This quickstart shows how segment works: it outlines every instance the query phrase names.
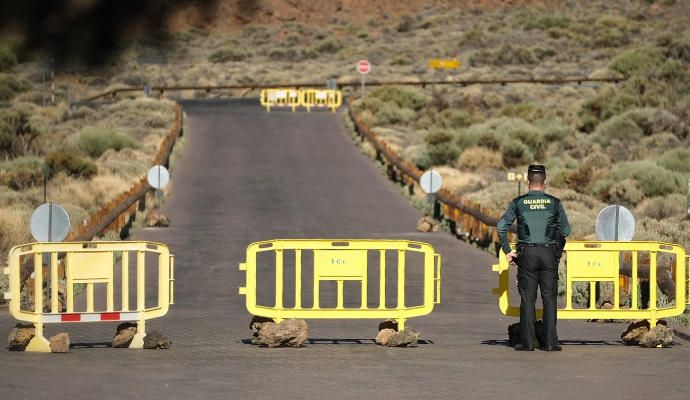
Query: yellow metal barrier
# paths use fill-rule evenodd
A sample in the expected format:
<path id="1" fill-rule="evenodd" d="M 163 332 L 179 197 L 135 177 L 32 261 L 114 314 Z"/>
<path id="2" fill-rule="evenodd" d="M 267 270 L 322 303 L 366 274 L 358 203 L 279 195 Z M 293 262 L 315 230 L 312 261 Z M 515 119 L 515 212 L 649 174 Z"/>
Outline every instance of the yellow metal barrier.
<path id="1" fill-rule="evenodd" d="M 240 271 L 246 271 L 246 286 L 240 288 L 239 293 L 246 296 L 247 309 L 253 315 L 272 318 L 277 322 L 287 318 L 333 318 L 358 319 L 362 318 L 397 319 L 399 329 L 404 329 L 405 319 L 429 314 L 436 303 L 440 303 L 441 275 L 441 256 L 434 253 L 433 247 L 426 243 L 401 240 L 275 240 L 252 243 L 247 249 L 246 262 L 240 264 Z M 258 263 L 256 258 L 263 253 L 274 254 L 275 262 L 271 269 L 275 268 L 275 306 L 257 305 L 257 282 Z M 414 306 L 406 306 L 406 257 L 408 253 L 421 255 L 423 262 L 422 276 L 423 304 Z M 397 303 L 395 308 L 387 307 L 386 300 L 387 288 L 386 283 L 387 259 L 397 261 Z M 306 257 L 313 260 L 311 271 L 313 276 L 313 306 L 303 307 L 302 290 L 303 261 Z M 369 257 L 378 258 L 379 300 L 376 307 L 370 307 L 368 302 L 369 274 Z M 284 272 L 286 263 L 294 267 L 294 307 L 284 307 Z M 345 307 L 344 302 L 344 281 L 353 281 L 361 283 L 361 298 L 356 307 Z M 326 308 L 321 306 L 320 284 L 328 281 L 335 281 L 337 285 L 337 297 L 335 307 Z M 286 258 L 286 251 L 295 256 Z"/>
<path id="2" fill-rule="evenodd" d="M 135 242 L 91 242 L 35 243 L 12 247 L 9 254 L 9 267 L 3 271 L 9 275 L 10 289 L 4 296 L 10 301 L 10 313 L 15 319 L 35 324 L 35 335 L 25 351 L 50 352 L 50 345 L 43 335 L 43 324 L 50 323 L 117 321 L 137 321 L 137 331 L 130 348 L 143 348 L 146 320 L 164 316 L 173 302 L 174 270 L 174 258 L 164 244 L 139 241 Z M 147 299 L 146 266 L 148 254 L 155 257 L 157 262 L 155 275 L 158 279 L 157 297 L 155 303 L 151 305 L 152 298 Z M 136 305 L 131 308 L 130 295 L 130 258 L 135 258 Z M 34 289 L 22 291 L 22 268 L 30 268 Z M 94 305 L 94 285 L 105 285 L 105 304 Z M 83 296 L 75 295 L 74 291 L 75 285 L 86 286 L 85 304 L 75 305 L 75 298 L 83 301 Z M 116 304 L 114 296 L 116 281 L 121 285 L 120 298 Z M 60 292 L 63 279 L 65 292 Z"/>
<path id="3" fill-rule="evenodd" d="M 566 270 L 566 306 L 558 310 L 558 319 L 648 319 L 653 327 L 659 319 L 680 315 L 685 311 L 688 292 L 687 284 L 688 266 L 685 251 L 681 246 L 658 242 L 603 242 L 569 241 L 565 246 Z M 499 297 L 499 307 L 503 314 L 511 316 L 519 316 L 519 306 L 511 306 L 509 296 L 509 265 L 502 252 L 499 257 L 499 264 L 493 266 L 493 270 L 499 273 L 499 287 L 492 290 L 493 294 Z M 658 305 L 657 293 L 658 273 L 662 268 L 669 278 L 675 277 L 675 297 L 664 305 Z M 612 308 L 596 308 L 596 286 L 597 282 L 607 282 L 613 286 L 614 291 Z M 589 305 L 579 309 L 573 306 L 573 287 L 576 282 L 585 282 L 589 284 Z M 649 281 L 649 306 L 641 309 L 638 299 L 640 289 L 639 280 Z M 621 305 L 621 281 L 620 277 L 629 273 L 630 278 L 629 304 Z M 648 259 L 648 265 L 641 265 L 640 261 Z M 663 265 L 659 265 L 659 260 L 663 260 Z M 542 311 L 538 310 L 538 318 Z"/>
<path id="4" fill-rule="evenodd" d="M 301 90 L 301 105 L 307 108 L 308 113 L 312 107 L 329 108 L 336 113 L 336 109 L 342 105 L 342 92 L 338 90 L 318 90 L 312 89 L 310 90 Z"/>
<path id="5" fill-rule="evenodd" d="M 270 111 L 272 107 L 290 107 L 294 113 L 301 102 L 301 94 L 299 90 L 295 89 L 263 89 L 260 93 L 260 99 L 261 105 L 267 108 L 267 111 Z"/>

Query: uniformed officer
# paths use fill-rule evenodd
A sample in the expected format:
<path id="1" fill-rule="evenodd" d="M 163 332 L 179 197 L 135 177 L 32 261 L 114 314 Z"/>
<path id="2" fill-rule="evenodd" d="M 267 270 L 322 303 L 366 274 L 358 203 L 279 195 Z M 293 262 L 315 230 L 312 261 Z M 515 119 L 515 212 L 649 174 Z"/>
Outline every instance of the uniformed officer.
<path id="1" fill-rule="evenodd" d="M 557 296 L 558 266 L 556 261 L 558 248 L 561 240 L 569 235 L 571 231 L 566 214 L 559 199 L 544 192 L 546 176 L 545 167 L 541 165 L 530 165 L 528 169 L 528 193 L 517 197 L 509 204 L 506 211 L 497 225 L 498 236 L 503 250 L 509 263 L 516 262 L 518 267 L 518 286 L 521 297 L 520 320 L 521 343 L 515 345 L 515 350 L 532 351 L 536 344 L 535 325 L 536 312 L 535 308 L 537 285 L 540 289 L 543 305 L 544 339 L 541 349 L 547 351 L 560 351 L 561 347 L 557 343 L 556 319 L 557 315 Z M 507 231 L 516 219 L 517 222 L 518 241 L 515 252 L 511 249 L 507 237 Z"/>

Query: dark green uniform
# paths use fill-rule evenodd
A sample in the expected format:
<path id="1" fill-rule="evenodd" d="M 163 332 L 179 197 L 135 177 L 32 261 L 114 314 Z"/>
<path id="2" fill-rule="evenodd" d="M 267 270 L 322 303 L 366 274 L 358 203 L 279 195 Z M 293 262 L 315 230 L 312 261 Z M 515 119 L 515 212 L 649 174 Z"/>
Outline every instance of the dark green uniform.
<path id="1" fill-rule="evenodd" d="M 498 235 L 503 250 L 507 255 L 511 250 L 507 237 L 508 228 L 517 220 L 518 245 L 517 243 L 518 286 L 521 297 L 520 318 L 522 345 L 531 349 L 536 344 L 535 325 L 535 308 L 537 285 L 540 289 L 544 310 L 544 335 L 546 343 L 542 343 L 543 346 L 555 346 L 557 341 L 556 323 L 558 266 L 556 252 L 560 239 L 569 235 L 571 231 L 565 212 L 558 198 L 536 190 L 530 190 L 527 194 L 514 198 L 497 225 Z"/>

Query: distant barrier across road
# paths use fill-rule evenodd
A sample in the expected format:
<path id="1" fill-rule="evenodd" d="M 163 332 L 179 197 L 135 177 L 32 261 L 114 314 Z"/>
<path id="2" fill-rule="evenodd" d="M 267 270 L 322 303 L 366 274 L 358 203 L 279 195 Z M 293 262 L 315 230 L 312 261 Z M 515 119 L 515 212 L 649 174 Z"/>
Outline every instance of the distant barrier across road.
<path id="1" fill-rule="evenodd" d="M 309 89 L 303 90 L 275 88 L 273 89 L 263 89 L 260 94 L 260 99 L 261 105 L 269 111 L 273 108 L 279 107 L 286 108 L 291 108 L 294 113 L 298 107 L 305 107 L 308 112 L 313 108 L 328 108 L 335 112 L 337 108 L 342 105 L 342 93 L 338 90 L 329 90 Z"/>
<path id="2" fill-rule="evenodd" d="M 267 108 L 267 112 L 272 109 L 270 108 L 281 107 L 291 108 L 294 113 L 296 109 L 301 103 L 301 92 L 295 89 L 265 89 L 261 91 L 260 98 L 261 105 Z"/>
<path id="3" fill-rule="evenodd" d="M 137 333 L 130 347 L 142 347 L 146 320 L 164 316 L 173 302 L 174 260 L 166 245 L 149 242 L 124 242 L 90 242 L 34 243 L 14 247 L 10 251 L 9 267 L 4 270 L 5 274 L 9 274 L 10 290 L 4 297 L 10 301 L 10 313 L 17 320 L 33 323 L 36 329 L 35 336 L 28 345 L 26 351 L 50 352 L 49 342 L 43 337 L 43 325 L 49 323 L 119 321 L 133 321 L 137 323 Z M 21 269 L 23 265 L 32 266 L 33 290 L 22 290 Z M 75 295 L 75 285 L 84 285 L 86 290 L 85 298 Z M 146 269 L 148 257 L 153 257 L 157 268 Z M 147 286 L 147 277 L 158 281 L 157 289 Z M 115 296 L 116 280 L 120 283 L 120 297 Z M 135 261 L 134 271 L 130 271 L 131 261 Z M 94 292 L 97 287 L 101 296 L 95 297 Z"/>
<path id="4" fill-rule="evenodd" d="M 245 295 L 247 308 L 252 315 L 272 318 L 277 322 L 287 318 L 363 319 L 367 318 L 396 319 L 400 330 L 404 329 L 405 321 L 409 318 L 429 314 L 440 300 L 441 259 L 430 244 L 403 240 L 275 240 L 253 243 L 247 249 L 245 263 L 240 264 L 240 270 L 246 271 L 246 286 L 239 289 L 240 294 Z M 324 307 L 321 297 L 322 286 L 335 283 L 337 294 L 335 301 Z M 305 307 L 303 299 L 303 275 L 312 277 L 311 305 Z M 357 301 L 345 300 L 344 287 L 345 283 L 359 284 Z M 391 261 L 395 266 L 396 284 L 389 288 L 386 281 Z M 259 305 L 259 295 L 268 293 L 271 288 L 275 294 L 270 305 Z M 368 293 L 378 287 L 378 303 L 374 306 L 370 305 Z M 293 296 L 284 295 L 285 281 L 294 282 Z M 395 295 L 397 299 L 395 307 L 388 307 L 387 294 Z M 412 306 L 413 300 L 406 297 L 410 290 L 415 292 L 418 302 Z M 415 271 L 408 265 L 413 260 L 422 265 Z M 375 286 L 371 285 L 370 278 L 378 278 Z M 288 267 L 293 273 L 288 275 L 284 272 Z"/>
<path id="5" fill-rule="evenodd" d="M 680 315 L 685 311 L 688 294 L 687 280 L 688 266 L 685 250 L 680 245 L 656 242 L 599 242 L 569 241 L 565 248 L 566 268 L 565 307 L 558 310 L 558 319 L 614 319 L 623 320 L 648 319 L 653 327 L 659 319 Z M 493 266 L 493 270 L 499 273 L 499 287 L 492 290 L 493 294 L 499 297 L 499 307 L 504 315 L 520 317 L 519 306 L 511 306 L 509 293 L 510 281 L 510 267 L 505 257 L 501 256 L 498 264 Z M 613 293 L 611 303 L 597 304 L 597 284 L 607 284 Z M 588 294 L 587 305 L 573 305 L 576 283 L 585 284 Z M 648 288 L 648 295 L 642 296 L 642 287 Z M 656 293 L 660 292 L 663 299 Z"/>

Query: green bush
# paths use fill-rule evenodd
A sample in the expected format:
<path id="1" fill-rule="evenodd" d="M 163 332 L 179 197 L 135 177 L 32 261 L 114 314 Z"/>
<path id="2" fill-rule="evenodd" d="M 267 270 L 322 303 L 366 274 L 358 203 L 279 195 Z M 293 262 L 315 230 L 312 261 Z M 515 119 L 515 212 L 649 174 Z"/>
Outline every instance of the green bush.
<path id="1" fill-rule="evenodd" d="M 507 139 L 501 142 L 500 150 L 503 158 L 503 164 L 509 168 L 531 163 L 534 159 L 534 155 L 526 145 L 518 140 L 512 139 Z"/>
<path id="2" fill-rule="evenodd" d="M 31 85 L 28 81 L 23 80 L 12 74 L 0 73 L 0 101 L 8 101 L 12 100 L 15 96 L 30 89 Z"/>
<path id="3" fill-rule="evenodd" d="M 613 141 L 618 140 L 628 143 L 633 143 L 641 139 L 643 135 L 643 130 L 634 121 L 623 114 L 612 118 L 602 123 L 594 130 L 595 140 L 599 143 L 606 146 L 610 145 Z"/>
<path id="4" fill-rule="evenodd" d="M 91 156 L 96 158 L 103 154 L 106 150 L 111 149 L 118 151 L 124 148 L 138 148 L 139 144 L 135 139 L 127 135 L 119 133 L 109 128 L 89 127 L 81 131 L 78 138 L 78 144 L 79 148 L 87 153 Z"/>
<path id="5" fill-rule="evenodd" d="M 215 51 L 209 55 L 208 60 L 211 62 L 215 63 L 236 62 L 243 61 L 251 55 L 243 49 L 232 45 L 228 45 Z"/>
<path id="6" fill-rule="evenodd" d="M 14 190 L 23 190 L 40 184 L 43 180 L 43 169 L 44 161 L 40 158 L 33 156 L 25 156 L 2 162 L 0 162 L 0 184 L 8 187 Z"/>
<path id="7" fill-rule="evenodd" d="M 509 44 L 505 44 L 500 49 L 492 50 L 482 50 L 472 55 L 469 61 L 472 66 L 485 65 L 493 65 L 498 66 L 520 64 L 534 64 L 538 63 L 540 59 L 535 55 L 535 50 Z"/>
<path id="8" fill-rule="evenodd" d="M 418 111 L 427 106 L 430 102 L 430 97 L 419 89 L 395 86 L 381 86 L 372 90 L 369 96 L 378 99 L 383 102 L 396 104 L 399 108 L 406 108 Z"/>
<path id="9" fill-rule="evenodd" d="M 415 118 L 416 114 L 414 111 L 408 108 L 401 108 L 395 104 L 385 103 L 374 114 L 379 125 L 388 125 L 393 124 L 406 123 Z"/>
<path id="10" fill-rule="evenodd" d="M 674 115 L 669 112 L 662 109 L 648 108 L 636 108 L 614 117 L 602 123 L 595 129 L 594 134 L 595 140 L 599 143 L 605 145 L 610 145 L 614 140 L 618 140 L 628 143 L 635 143 L 644 136 L 649 136 L 665 132 L 670 132 L 681 138 L 687 134 L 687 126 L 683 123 Z"/>
<path id="11" fill-rule="evenodd" d="M 687 184 L 686 180 L 682 174 L 673 172 L 666 169 L 649 160 L 643 160 L 641 161 L 631 161 L 614 164 L 609 174 L 609 176 L 596 184 L 598 192 L 607 191 L 617 183 L 626 180 L 630 180 L 634 182 L 636 187 L 647 197 L 662 196 L 673 193 L 683 193 Z"/>
<path id="12" fill-rule="evenodd" d="M 607 88 L 602 91 L 595 97 L 584 102 L 581 109 L 578 114 L 580 121 L 577 127 L 586 132 L 592 132 L 598 123 L 628 110 L 642 105 L 640 98 L 625 91 L 615 88 Z"/>
<path id="13" fill-rule="evenodd" d="M 682 147 L 683 148 L 676 148 L 668 151 L 663 154 L 657 161 L 659 165 L 669 170 L 677 172 L 686 173 L 690 173 L 690 149 Z"/>
<path id="14" fill-rule="evenodd" d="M 553 28 L 567 28 L 571 24 L 571 20 L 565 17 L 559 16 L 545 16 L 534 19 L 529 19 L 524 25 L 524 29 L 529 30 L 536 29 L 545 30 Z"/>
<path id="15" fill-rule="evenodd" d="M 592 39 L 591 44 L 597 47 L 619 47 L 630 43 L 633 36 L 640 32 L 633 22 L 624 17 L 616 16 L 607 16 L 605 15 L 596 20 L 593 26 Z"/>
<path id="16" fill-rule="evenodd" d="M 634 48 L 623 52 L 618 55 L 609 63 L 608 68 L 618 72 L 627 78 L 640 73 L 651 68 L 661 66 L 665 60 L 664 51 L 657 47 L 643 47 L 639 48 Z"/>
<path id="17" fill-rule="evenodd" d="M 297 61 L 301 59 L 301 54 L 299 50 L 291 48 L 278 47 L 273 49 L 269 50 L 268 55 L 269 59 L 275 61 Z"/>
<path id="18" fill-rule="evenodd" d="M 450 143 L 452 140 L 452 136 L 446 132 L 442 130 L 438 130 L 430 133 L 425 136 L 424 140 L 427 145 L 444 145 Z"/>
<path id="19" fill-rule="evenodd" d="M 55 176 L 58 172 L 64 172 L 68 175 L 88 179 L 97 174 L 98 170 L 97 166 L 94 162 L 82 158 L 73 153 L 75 152 L 67 149 L 52 152 L 47 155 L 46 160 L 46 165 L 48 166 L 51 176 Z"/>
<path id="20" fill-rule="evenodd" d="M 489 38 L 487 34 L 481 29 L 477 28 L 473 28 L 463 34 L 459 42 L 459 46 L 472 46 L 481 47 L 486 46 L 489 42 Z"/>
<path id="21" fill-rule="evenodd" d="M 510 163 L 517 162 L 516 159 L 529 159 L 530 161 L 536 156 L 540 157 L 544 150 L 546 142 L 544 138 L 544 134 L 541 129 L 519 118 L 509 118 L 503 117 L 488 120 L 483 123 L 473 125 L 465 131 L 469 138 L 477 137 L 476 142 L 467 142 L 473 145 L 475 144 L 484 147 L 495 150 L 500 150 L 504 155 L 508 154 L 507 158 L 511 160 Z M 523 146 L 516 146 L 515 150 L 504 150 L 504 141 L 518 142 L 526 147 L 527 151 L 523 153 Z"/>
<path id="22" fill-rule="evenodd" d="M 665 35 L 659 38 L 658 43 L 659 46 L 665 49 L 667 57 L 679 60 L 686 62 L 690 62 L 690 36 L 679 38 L 669 34 L 670 35 Z"/>
<path id="23" fill-rule="evenodd" d="M 5 154 L 11 156 L 20 156 L 31 150 L 35 150 L 36 140 L 39 136 L 44 134 L 47 129 L 48 122 L 36 112 L 37 105 L 29 103 L 18 103 L 11 108 L 0 110 L 0 154 Z"/>
<path id="24" fill-rule="evenodd" d="M 14 67 L 17 63 L 17 58 L 13 50 L 6 44 L 2 43 L 0 46 L 0 71 L 6 71 Z"/>
<path id="25" fill-rule="evenodd" d="M 315 49 L 318 53 L 325 54 L 333 54 L 338 52 L 344 48 L 344 45 L 340 41 L 336 40 L 325 40 L 316 45 Z"/>
<path id="26" fill-rule="evenodd" d="M 438 145 L 426 145 L 420 158 L 415 162 L 422 168 L 426 169 L 433 166 L 452 165 L 458 157 L 460 152 L 458 148 L 450 143 L 446 143 Z"/>
<path id="27" fill-rule="evenodd" d="M 457 129 L 464 128 L 470 126 L 475 120 L 472 115 L 467 112 L 463 110 L 456 110 L 446 109 L 439 113 L 436 117 L 436 125 L 444 128 Z"/>

